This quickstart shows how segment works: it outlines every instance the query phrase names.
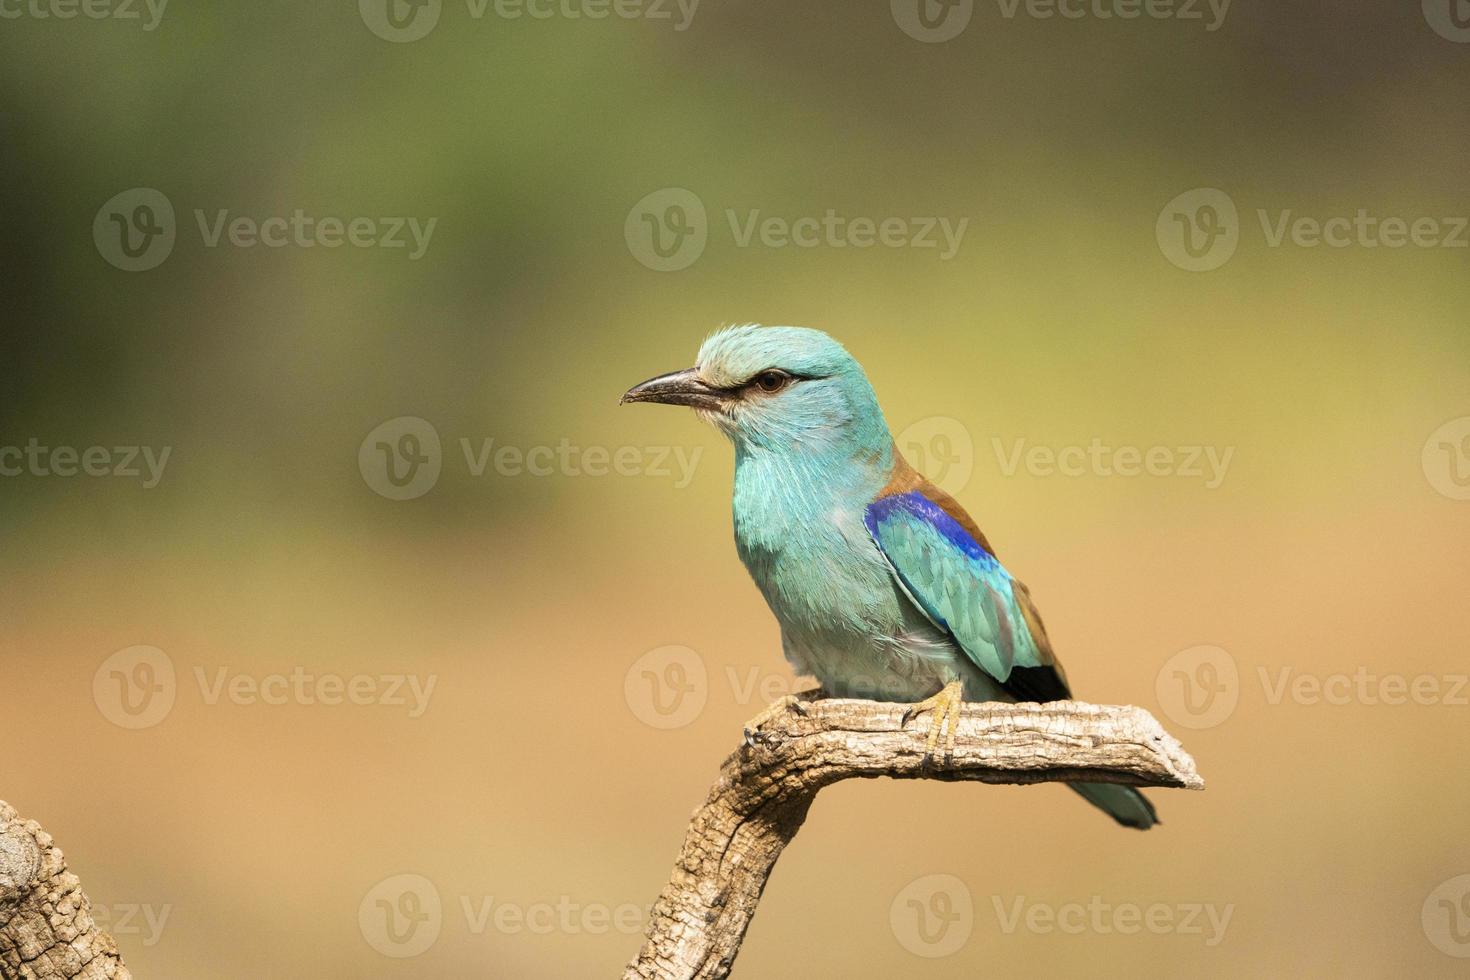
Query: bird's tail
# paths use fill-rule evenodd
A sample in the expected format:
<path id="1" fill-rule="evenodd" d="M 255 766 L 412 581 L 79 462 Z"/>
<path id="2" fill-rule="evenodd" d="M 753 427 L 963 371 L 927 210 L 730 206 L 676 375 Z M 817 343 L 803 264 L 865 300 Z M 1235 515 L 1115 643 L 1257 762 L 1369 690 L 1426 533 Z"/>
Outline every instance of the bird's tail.
<path id="1" fill-rule="evenodd" d="M 1094 783 L 1070 783 L 1070 787 L 1091 803 L 1110 815 L 1121 825 L 1142 830 L 1148 829 L 1160 821 L 1152 804 L 1134 787 L 1116 784 Z"/>

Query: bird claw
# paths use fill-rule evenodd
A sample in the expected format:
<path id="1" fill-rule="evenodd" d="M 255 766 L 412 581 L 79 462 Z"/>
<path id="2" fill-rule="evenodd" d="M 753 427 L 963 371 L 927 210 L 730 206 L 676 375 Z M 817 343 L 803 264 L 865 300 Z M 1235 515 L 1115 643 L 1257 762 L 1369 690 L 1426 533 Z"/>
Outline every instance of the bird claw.
<path id="1" fill-rule="evenodd" d="M 743 731 L 743 743 L 745 748 L 749 749 L 759 746 L 763 747 L 775 743 L 779 738 L 773 733 L 769 733 L 746 727 Z"/>
<path id="2" fill-rule="evenodd" d="M 747 748 L 770 745 L 780 741 L 779 733 L 760 731 L 763 726 L 776 717 L 783 714 L 798 702 L 794 695 L 787 695 L 768 706 L 743 726 L 744 743 Z"/>
<path id="3" fill-rule="evenodd" d="M 743 726 L 743 740 L 746 748 L 779 744 L 784 738 L 784 734 L 779 732 L 766 732 L 761 730 L 765 724 L 790 710 L 801 716 L 806 716 L 809 711 L 809 701 L 821 696 L 821 688 L 786 696 L 772 703 Z"/>
<path id="4" fill-rule="evenodd" d="M 963 702 L 963 685 L 957 681 L 949 684 L 933 697 L 909 706 L 903 713 L 900 727 L 906 727 L 913 718 L 926 711 L 933 711 L 921 764 L 927 767 L 935 761 L 935 752 L 941 732 L 945 733 L 945 746 L 944 757 L 946 761 L 952 759 L 955 747 L 959 717 Z"/>

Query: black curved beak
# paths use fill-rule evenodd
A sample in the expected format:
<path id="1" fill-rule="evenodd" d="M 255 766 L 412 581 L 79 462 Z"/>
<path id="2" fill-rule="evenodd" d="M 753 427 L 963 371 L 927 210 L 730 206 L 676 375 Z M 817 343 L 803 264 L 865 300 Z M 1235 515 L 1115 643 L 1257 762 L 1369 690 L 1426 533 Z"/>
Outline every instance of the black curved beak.
<path id="1" fill-rule="evenodd" d="M 709 385 L 700 378 L 693 367 L 652 378 L 628 390 L 621 398 L 620 404 L 647 402 L 680 405 L 701 409 L 719 411 L 724 410 L 729 393 L 719 388 Z"/>

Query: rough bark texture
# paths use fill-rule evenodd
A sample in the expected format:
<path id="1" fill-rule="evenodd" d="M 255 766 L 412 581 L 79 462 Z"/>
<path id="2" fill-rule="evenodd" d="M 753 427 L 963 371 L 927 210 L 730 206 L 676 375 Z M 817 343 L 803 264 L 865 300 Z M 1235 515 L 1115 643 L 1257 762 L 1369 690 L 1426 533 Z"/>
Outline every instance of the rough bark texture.
<path id="1" fill-rule="evenodd" d="M 654 907 L 645 945 L 624 973 L 624 980 L 682 980 L 727 977 L 776 860 L 800 827 L 818 790 L 844 779 L 886 777 L 1017 784 L 1050 781 L 1085 781 L 1196 789 L 1204 788 L 1191 758 L 1148 712 L 1134 706 L 1098 706 L 1077 702 L 1038 704 L 965 704 L 952 758 L 923 762 L 928 715 L 902 726 L 905 705 L 832 699 L 804 702 L 790 698 L 785 707 L 762 726 L 753 744 L 727 758 L 705 804 L 695 812 L 670 880 Z"/>
<path id="2" fill-rule="evenodd" d="M 67 871 L 63 854 L 36 822 L 21 819 L 12 807 L 0 800 L 0 976 L 7 980 L 131 980 L 131 973 L 123 963 L 113 937 L 97 928 L 90 914 L 91 905 L 76 876 Z"/>

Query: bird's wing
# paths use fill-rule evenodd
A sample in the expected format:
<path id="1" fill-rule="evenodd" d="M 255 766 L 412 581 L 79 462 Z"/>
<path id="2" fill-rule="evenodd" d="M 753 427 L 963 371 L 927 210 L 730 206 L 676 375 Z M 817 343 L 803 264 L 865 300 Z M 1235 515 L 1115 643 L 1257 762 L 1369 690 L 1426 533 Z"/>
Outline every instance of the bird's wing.
<path id="1" fill-rule="evenodd" d="M 967 514 L 948 495 L 921 478 L 910 478 L 870 504 L 865 511 L 865 524 L 907 595 L 934 624 L 949 633 L 971 660 L 1020 701 L 1048 701 L 1070 698 L 1066 678 L 1026 587 L 1011 577 Z"/>

